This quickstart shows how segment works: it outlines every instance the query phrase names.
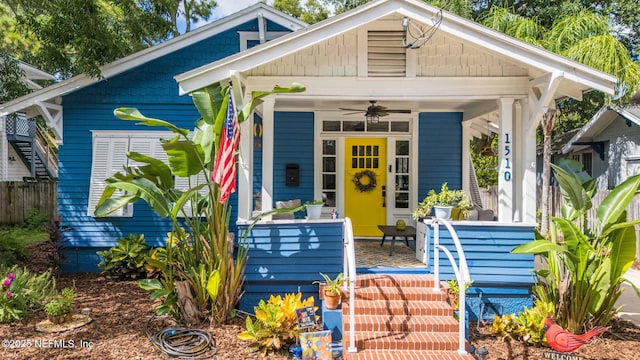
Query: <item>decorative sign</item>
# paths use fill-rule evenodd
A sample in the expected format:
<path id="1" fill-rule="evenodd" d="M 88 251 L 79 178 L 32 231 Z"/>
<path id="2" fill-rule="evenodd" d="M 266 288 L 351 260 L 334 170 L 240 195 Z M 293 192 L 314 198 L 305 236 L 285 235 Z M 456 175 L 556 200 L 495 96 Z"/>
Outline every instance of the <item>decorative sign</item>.
<path id="1" fill-rule="evenodd" d="M 311 328 L 316 326 L 316 322 L 315 311 L 313 306 L 310 306 L 297 309 L 296 310 L 298 326 L 301 329 Z"/>
<path id="2" fill-rule="evenodd" d="M 301 349 L 302 347 L 302 360 L 332 360 L 332 353 L 331 344 L 332 340 L 331 335 L 331 330 L 324 330 L 322 331 L 305 333 L 299 334 Z"/>
<path id="3" fill-rule="evenodd" d="M 503 176 L 505 181 L 511 181 L 512 176 L 511 171 L 511 164 L 510 166 L 511 158 L 511 151 L 510 134 L 505 132 L 504 137 L 505 135 L 504 144 L 504 158 L 505 164 Z"/>
<path id="4" fill-rule="evenodd" d="M 543 352 L 543 354 L 542 358 L 545 359 L 569 360 L 585 360 L 584 357 L 570 354 L 547 351 L 548 352 Z"/>

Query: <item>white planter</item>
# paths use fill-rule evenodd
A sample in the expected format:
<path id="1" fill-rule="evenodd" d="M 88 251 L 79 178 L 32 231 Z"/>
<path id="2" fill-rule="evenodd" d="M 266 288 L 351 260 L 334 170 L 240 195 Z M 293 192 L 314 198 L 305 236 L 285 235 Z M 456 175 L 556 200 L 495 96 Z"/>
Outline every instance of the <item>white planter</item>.
<path id="1" fill-rule="evenodd" d="M 307 217 L 310 220 L 316 219 L 320 219 L 323 205 L 305 205 L 306 209 Z"/>
<path id="2" fill-rule="evenodd" d="M 453 208 L 452 206 L 434 206 L 435 217 L 441 219 L 446 220 L 450 220 L 451 218 L 451 212 Z"/>

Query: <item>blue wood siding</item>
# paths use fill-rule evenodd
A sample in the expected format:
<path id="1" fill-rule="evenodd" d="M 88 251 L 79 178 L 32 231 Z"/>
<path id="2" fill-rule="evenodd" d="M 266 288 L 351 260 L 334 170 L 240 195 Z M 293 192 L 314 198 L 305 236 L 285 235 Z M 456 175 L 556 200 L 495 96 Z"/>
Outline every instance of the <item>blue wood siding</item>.
<path id="1" fill-rule="evenodd" d="M 253 20 L 234 28 L 95 84 L 64 96 L 62 100 L 64 108 L 64 144 L 59 149 L 59 212 L 63 217 L 63 224 L 74 229 L 64 234 L 67 260 L 64 271 L 97 271 L 97 262 L 91 254 L 102 248 L 113 246 L 116 238 L 126 236 L 131 233 L 144 234 L 149 245 L 162 245 L 171 226 L 167 220 L 158 218 L 143 201 L 134 205 L 134 218 L 105 218 L 99 219 L 87 216 L 87 208 L 92 156 L 92 141 L 91 130 L 157 130 L 152 128 L 137 125 L 133 122 L 119 120 L 113 116 L 113 110 L 118 107 L 136 107 L 146 115 L 170 121 L 178 126 L 191 129 L 199 116 L 190 96 L 178 96 L 178 86 L 174 79 L 175 75 L 236 53 L 240 50 L 238 31 L 258 31 L 258 20 Z M 230 201 L 232 208 L 231 220 L 237 218 L 237 194 L 232 194 Z M 268 31 L 284 31 L 287 29 L 268 21 Z M 230 229 L 236 231 L 235 221 L 231 221 Z"/>
<path id="2" fill-rule="evenodd" d="M 485 303 L 484 308 L 488 310 L 493 306 L 502 314 L 522 311 L 524 306 L 530 307 L 532 303 L 530 289 L 535 280 L 533 272 L 534 266 L 534 255 L 518 254 L 510 254 L 511 250 L 518 245 L 532 241 L 534 237 L 534 226 L 514 226 L 502 225 L 498 226 L 474 225 L 454 225 L 466 258 L 471 278 L 474 282 L 473 287 L 469 290 L 467 302 L 472 319 L 477 319 L 481 303 Z M 444 252 L 440 251 L 439 256 L 441 280 L 456 279 L 451 264 Z M 457 261 L 458 257 L 451 235 L 442 225 L 439 232 L 440 244 L 447 247 Z M 428 226 L 427 239 L 430 259 L 433 259 L 433 229 Z M 429 270 L 433 272 L 433 261 L 430 261 Z M 483 316 L 488 319 L 486 311 Z"/>
<path id="3" fill-rule="evenodd" d="M 433 113 L 420 113 L 419 117 L 418 160 L 418 171 L 419 179 L 417 200 L 421 201 L 427 194 L 430 189 L 439 190 L 443 182 L 447 182 L 450 189 L 462 189 L 461 163 L 462 159 L 462 113 L 445 113 L 435 112 Z"/>
<path id="4" fill-rule="evenodd" d="M 318 272 L 322 272 L 332 277 L 342 272 L 343 254 L 343 247 L 342 236 L 343 223 L 340 221 L 321 223 L 304 222 L 284 224 L 259 224 L 254 227 L 247 238 L 249 249 L 246 273 L 245 292 L 240 302 L 240 309 L 251 312 L 261 299 L 267 299 L 271 294 L 275 295 L 301 291 L 304 297 L 314 296 L 318 305 L 318 286 L 311 283 L 322 279 Z M 239 233 L 243 233 L 243 226 Z"/>
<path id="5" fill-rule="evenodd" d="M 314 114 L 310 112 L 275 112 L 274 139 L 273 182 L 273 197 L 274 201 L 294 199 L 300 199 L 302 203 L 313 200 L 314 188 Z M 290 163 L 299 164 L 300 174 L 300 180 L 298 187 L 285 186 L 285 166 Z"/>

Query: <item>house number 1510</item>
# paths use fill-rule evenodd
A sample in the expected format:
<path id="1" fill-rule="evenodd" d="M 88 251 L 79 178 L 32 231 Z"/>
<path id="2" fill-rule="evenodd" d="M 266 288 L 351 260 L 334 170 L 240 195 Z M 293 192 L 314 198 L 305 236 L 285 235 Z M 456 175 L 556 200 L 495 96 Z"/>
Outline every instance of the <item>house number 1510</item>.
<path id="1" fill-rule="evenodd" d="M 510 146 L 509 133 L 505 133 L 504 150 L 505 169 L 504 174 L 504 180 L 506 181 L 510 181 L 511 179 L 511 173 L 510 168 L 511 170 L 510 161 Z"/>

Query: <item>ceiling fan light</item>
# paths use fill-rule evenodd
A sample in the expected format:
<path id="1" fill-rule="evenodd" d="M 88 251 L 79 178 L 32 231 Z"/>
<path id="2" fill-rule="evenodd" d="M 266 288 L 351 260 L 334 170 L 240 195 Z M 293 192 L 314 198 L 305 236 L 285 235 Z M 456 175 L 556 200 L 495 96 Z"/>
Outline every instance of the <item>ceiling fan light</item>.
<path id="1" fill-rule="evenodd" d="M 379 122 L 380 116 L 376 114 L 366 114 L 366 120 L 368 124 L 378 124 Z"/>

